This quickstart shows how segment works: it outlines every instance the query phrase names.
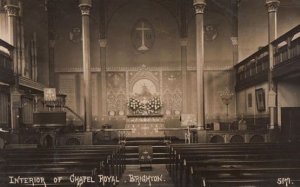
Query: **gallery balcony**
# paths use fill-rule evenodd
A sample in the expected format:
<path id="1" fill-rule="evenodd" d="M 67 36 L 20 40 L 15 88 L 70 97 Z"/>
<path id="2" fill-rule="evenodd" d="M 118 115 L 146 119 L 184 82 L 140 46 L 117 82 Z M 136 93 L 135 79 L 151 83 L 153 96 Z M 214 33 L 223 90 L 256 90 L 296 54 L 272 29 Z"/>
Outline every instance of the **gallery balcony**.
<path id="1" fill-rule="evenodd" d="M 264 82 L 268 80 L 269 59 L 269 57 L 268 46 L 265 46 L 247 58 L 245 59 L 235 66 L 236 74 L 236 91 L 238 91 L 258 84 Z"/>
<path id="2" fill-rule="evenodd" d="M 281 36 L 277 39 L 272 42 L 272 44 L 274 48 L 274 61 L 273 78 L 276 79 L 282 79 L 290 77 L 300 76 L 300 24 L 292 29 L 288 32 Z"/>
<path id="3" fill-rule="evenodd" d="M 300 76 L 300 25 L 298 25 L 272 42 L 273 50 L 273 65 L 272 78 L 275 80 L 287 78 L 293 76 Z M 236 92 L 259 84 L 268 81 L 268 75 L 270 70 L 269 65 L 269 47 L 270 46 L 266 45 L 253 54 L 248 57 L 235 66 L 236 78 Z"/>

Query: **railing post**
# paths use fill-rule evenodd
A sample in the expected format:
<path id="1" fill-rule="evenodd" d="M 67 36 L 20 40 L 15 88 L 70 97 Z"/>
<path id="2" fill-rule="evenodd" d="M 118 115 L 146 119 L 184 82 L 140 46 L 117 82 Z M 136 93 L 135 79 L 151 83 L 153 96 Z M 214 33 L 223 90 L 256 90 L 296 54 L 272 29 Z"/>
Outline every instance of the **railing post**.
<path id="1" fill-rule="evenodd" d="M 288 59 L 292 58 L 291 49 L 291 45 L 292 37 L 288 37 L 286 41 L 287 43 L 287 57 Z"/>

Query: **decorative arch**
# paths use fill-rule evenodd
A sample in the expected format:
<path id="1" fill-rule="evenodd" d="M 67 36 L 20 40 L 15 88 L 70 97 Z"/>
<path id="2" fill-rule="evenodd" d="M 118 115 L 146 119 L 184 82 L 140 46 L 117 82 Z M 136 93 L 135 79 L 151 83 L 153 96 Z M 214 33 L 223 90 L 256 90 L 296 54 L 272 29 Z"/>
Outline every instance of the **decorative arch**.
<path id="1" fill-rule="evenodd" d="M 144 69 L 144 70 L 139 71 L 130 79 L 128 83 L 129 87 L 128 86 L 129 90 L 129 93 L 132 93 L 134 87 L 137 82 L 144 79 L 147 80 L 151 81 L 154 84 L 156 92 L 159 93 L 160 91 L 160 82 L 158 78 L 151 72 Z"/>
<path id="2" fill-rule="evenodd" d="M 225 143 L 225 141 L 223 137 L 219 135 L 214 135 L 212 138 L 211 136 L 210 143 Z"/>
<path id="3" fill-rule="evenodd" d="M 55 144 L 55 139 L 53 135 L 51 134 L 46 134 L 42 136 L 41 139 L 41 145 L 46 148 L 53 148 Z"/>
<path id="4" fill-rule="evenodd" d="M 230 140 L 230 143 L 244 143 L 244 137 L 240 135 L 233 135 Z"/>

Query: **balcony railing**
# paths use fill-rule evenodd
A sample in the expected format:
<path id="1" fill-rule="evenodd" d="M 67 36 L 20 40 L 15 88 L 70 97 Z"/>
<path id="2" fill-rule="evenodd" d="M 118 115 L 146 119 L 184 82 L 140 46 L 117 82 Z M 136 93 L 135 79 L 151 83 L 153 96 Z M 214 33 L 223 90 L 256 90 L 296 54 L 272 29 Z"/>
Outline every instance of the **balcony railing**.
<path id="1" fill-rule="evenodd" d="M 291 61 L 291 60 L 300 56 L 300 25 L 297 26 L 278 38 L 272 42 L 272 44 L 274 48 L 274 64 L 275 66 L 279 66 L 283 64 L 281 63 L 287 63 Z"/>
<path id="2" fill-rule="evenodd" d="M 292 75 L 296 73 L 298 74 L 300 71 L 300 25 L 299 25 L 294 28 L 277 39 L 272 42 L 272 44 L 274 48 L 274 61 L 273 78 L 278 80 L 282 77 L 284 77 Z"/>
<path id="3" fill-rule="evenodd" d="M 268 46 L 265 46 L 235 66 L 236 72 L 236 79 L 237 81 L 236 90 L 240 90 L 250 86 L 254 84 L 258 84 L 259 83 L 267 80 L 268 75 L 269 61 L 269 57 Z"/>
<path id="4" fill-rule="evenodd" d="M 300 72 L 300 24 L 275 40 L 271 43 L 273 47 L 273 75 L 272 73 L 274 79 L 283 76 L 288 75 L 293 72 Z M 256 52 L 235 66 L 236 74 L 236 91 L 267 81 L 268 79 L 268 74 L 270 70 L 269 65 L 269 49 L 268 45 L 261 48 Z"/>

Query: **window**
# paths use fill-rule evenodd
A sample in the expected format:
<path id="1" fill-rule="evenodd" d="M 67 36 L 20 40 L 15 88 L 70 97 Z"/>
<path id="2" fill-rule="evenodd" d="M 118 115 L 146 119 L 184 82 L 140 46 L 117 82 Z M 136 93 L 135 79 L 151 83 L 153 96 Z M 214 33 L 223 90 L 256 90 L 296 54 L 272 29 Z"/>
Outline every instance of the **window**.
<path id="1" fill-rule="evenodd" d="M 248 107 L 251 108 L 252 106 L 252 94 L 250 93 L 248 93 Z"/>

